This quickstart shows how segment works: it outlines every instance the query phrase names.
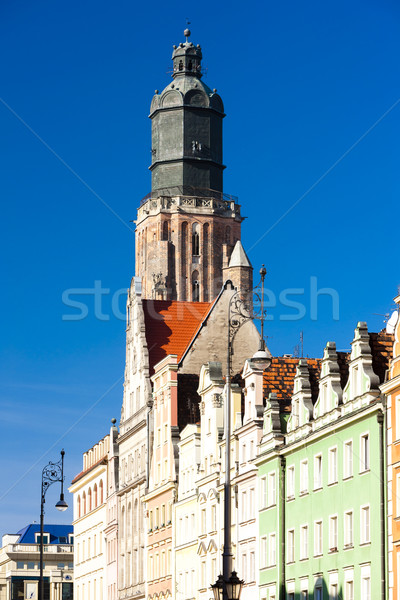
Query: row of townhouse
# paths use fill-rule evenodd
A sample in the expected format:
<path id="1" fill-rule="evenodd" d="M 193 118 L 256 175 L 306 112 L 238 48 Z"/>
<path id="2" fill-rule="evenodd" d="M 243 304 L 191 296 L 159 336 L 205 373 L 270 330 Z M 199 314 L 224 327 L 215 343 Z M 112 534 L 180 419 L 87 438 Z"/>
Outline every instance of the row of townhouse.
<path id="1" fill-rule="evenodd" d="M 400 482 L 399 460 L 392 451 L 400 434 L 400 413 L 390 413 L 400 403 L 398 375 L 392 376 L 400 361 L 399 325 L 393 335 L 369 333 L 365 323 L 359 322 L 349 352 L 339 352 L 332 341 L 326 345 L 322 359 L 273 358 L 268 371 L 258 371 L 250 359 L 245 361 L 240 376 L 232 386 L 231 406 L 232 442 L 231 453 L 232 534 L 235 569 L 244 581 L 242 600 L 354 599 L 397 598 L 396 554 L 399 541 L 396 493 L 386 486 L 388 479 Z M 124 591 L 136 581 L 144 581 L 143 594 L 148 600 L 170 598 L 177 600 L 210 600 L 210 586 L 220 574 L 223 538 L 224 424 L 225 379 L 220 361 L 209 361 L 200 368 L 199 376 L 181 373 L 177 354 L 170 354 L 155 364 L 151 378 L 152 398 L 152 433 L 149 437 L 149 455 L 142 459 L 145 484 L 144 493 L 128 498 L 123 485 L 125 470 L 115 465 L 112 477 L 110 464 L 118 458 L 118 434 L 115 424 L 104 440 L 109 473 L 104 480 L 104 518 L 98 510 L 97 524 L 103 523 L 105 547 L 102 597 L 86 579 L 83 570 L 99 583 L 101 575 L 91 557 L 81 554 L 81 535 L 94 537 L 95 524 L 82 514 L 82 496 L 86 490 L 86 511 L 92 514 L 96 507 L 89 509 L 87 484 L 93 489 L 106 464 L 96 455 L 73 484 L 75 515 L 76 565 L 75 572 L 76 600 L 92 600 L 136 597 Z M 142 562 L 136 549 L 140 539 Z M 113 525 L 113 542 L 107 533 Z M 199 411 L 189 418 L 194 405 Z M 391 433 L 394 421 L 398 434 Z M 111 452 L 110 435 L 115 440 Z"/>

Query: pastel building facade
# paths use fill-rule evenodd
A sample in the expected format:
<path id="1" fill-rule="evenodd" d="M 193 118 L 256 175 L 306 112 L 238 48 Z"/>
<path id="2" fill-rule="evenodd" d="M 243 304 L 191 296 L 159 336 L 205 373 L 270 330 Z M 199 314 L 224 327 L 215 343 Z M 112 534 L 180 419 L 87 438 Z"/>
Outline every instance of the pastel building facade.
<path id="1" fill-rule="evenodd" d="M 378 387 L 384 380 L 391 344 L 390 336 L 369 334 L 365 323 L 357 323 L 351 353 L 337 353 L 334 342 L 327 343 L 322 361 L 302 359 L 298 362 L 292 384 L 288 383 L 283 397 L 278 398 L 272 372 L 264 382 L 264 393 L 269 392 L 264 413 L 263 437 L 256 462 L 259 474 L 259 550 L 260 556 L 259 599 L 268 600 L 304 598 L 344 600 L 385 598 L 387 586 L 385 488 L 386 481 L 384 427 L 385 408 Z"/>
<path id="2" fill-rule="evenodd" d="M 75 586 L 75 598 L 82 600 L 103 600 L 108 599 L 107 577 L 107 547 L 105 541 L 105 530 L 107 522 L 107 497 L 110 442 L 112 438 L 108 435 L 83 454 L 83 470 L 73 480 L 69 489 L 73 496 L 75 548 L 75 563 L 76 567 Z"/>
<path id="3" fill-rule="evenodd" d="M 397 317 L 397 322 L 394 328 L 394 336 L 393 353 L 389 368 L 387 381 L 380 388 L 386 399 L 387 447 L 387 470 L 388 492 L 387 502 L 388 536 L 389 600 L 400 600 L 400 594 L 400 321 Z M 396 296 L 395 303 L 400 306 L 400 296 Z"/>

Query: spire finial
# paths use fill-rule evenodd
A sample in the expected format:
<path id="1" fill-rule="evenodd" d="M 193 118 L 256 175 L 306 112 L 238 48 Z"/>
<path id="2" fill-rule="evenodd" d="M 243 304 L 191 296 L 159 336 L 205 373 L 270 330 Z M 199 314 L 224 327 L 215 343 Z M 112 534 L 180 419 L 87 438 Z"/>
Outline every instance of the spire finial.
<path id="1" fill-rule="evenodd" d="M 191 35 L 191 32 L 188 26 L 192 23 L 187 19 L 186 20 L 186 24 L 187 26 L 184 31 L 184 35 L 186 39 L 186 43 L 188 43 L 188 39 Z"/>

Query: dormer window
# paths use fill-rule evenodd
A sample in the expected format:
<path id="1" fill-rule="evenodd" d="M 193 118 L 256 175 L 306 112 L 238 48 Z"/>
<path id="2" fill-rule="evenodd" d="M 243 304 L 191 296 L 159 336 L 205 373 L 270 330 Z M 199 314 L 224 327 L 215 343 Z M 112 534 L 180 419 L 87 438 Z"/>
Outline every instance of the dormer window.
<path id="1" fill-rule="evenodd" d="M 43 533 L 43 544 L 49 544 L 49 539 L 50 537 L 48 533 Z M 36 543 L 40 544 L 40 537 L 41 539 L 40 533 L 35 533 L 35 539 Z"/>

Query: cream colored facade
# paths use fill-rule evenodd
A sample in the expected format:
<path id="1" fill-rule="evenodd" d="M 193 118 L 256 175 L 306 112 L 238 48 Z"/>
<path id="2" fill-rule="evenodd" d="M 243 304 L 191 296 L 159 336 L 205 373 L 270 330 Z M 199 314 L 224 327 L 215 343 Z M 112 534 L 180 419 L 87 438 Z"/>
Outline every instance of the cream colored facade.
<path id="1" fill-rule="evenodd" d="M 7 534 L 3 536 L 0 552 L 0 600 L 16 600 L 21 597 L 16 590 L 12 591 L 12 581 L 19 579 L 23 588 L 24 598 L 30 598 L 37 600 L 39 596 L 39 543 L 18 543 L 20 535 Z M 63 585 L 70 586 L 74 579 L 73 558 L 73 537 L 71 533 L 65 544 L 44 544 L 44 580 L 50 582 L 50 600 L 63 600 Z M 43 539 L 50 528 L 45 523 Z M 64 598 L 67 596 L 64 589 Z"/>
<path id="2" fill-rule="evenodd" d="M 198 586 L 197 579 L 196 565 L 198 558 L 197 554 L 198 544 L 198 509 L 196 483 L 201 458 L 200 435 L 200 427 L 194 424 L 190 424 L 185 427 L 180 436 L 179 449 L 179 477 L 178 496 L 173 516 L 174 536 L 173 569 L 173 585 L 176 600 L 188 600 L 194 597 L 194 593 Z"/>
<path id="3" fill-rule="evenodd" d="M 75 549 L 75 575 L 74 596 L 75 600 L 108 600 L 107 587 L 107 559 L 105 539 L 105 529 L 107 521 L 107 504 L 106 499 L 108 475 L 108 456 L 110 448 L 110 435 L 107 435 L 83 455 L 83 471 L 74 478 L 69 490 L 73 494 Z"/>

